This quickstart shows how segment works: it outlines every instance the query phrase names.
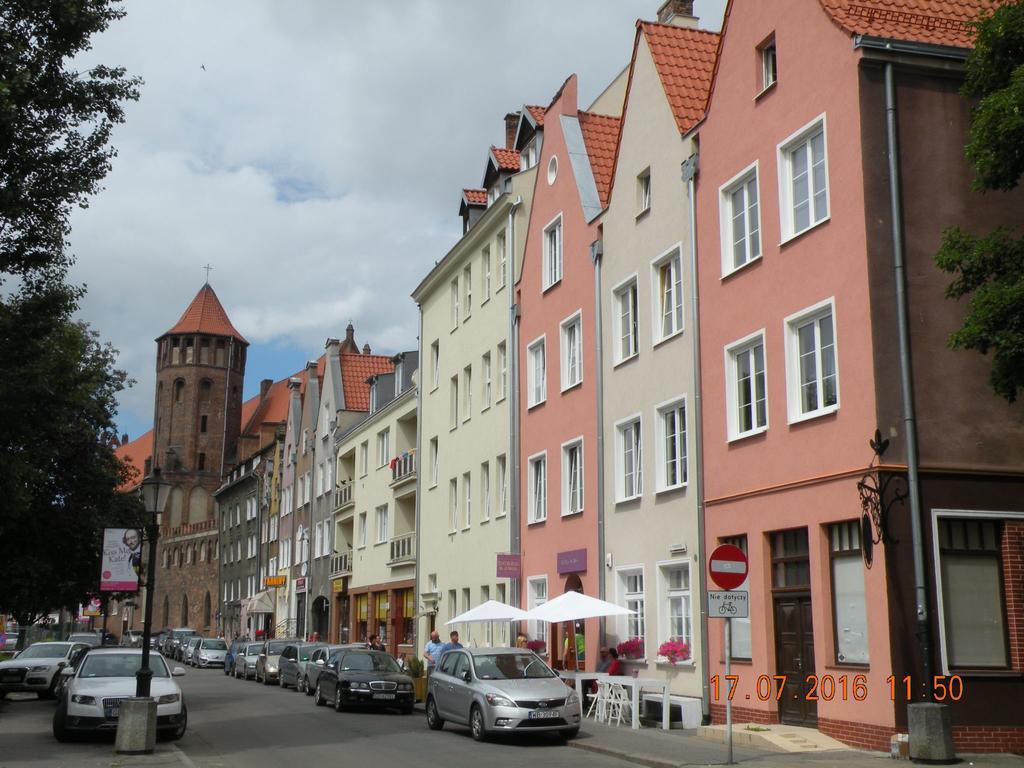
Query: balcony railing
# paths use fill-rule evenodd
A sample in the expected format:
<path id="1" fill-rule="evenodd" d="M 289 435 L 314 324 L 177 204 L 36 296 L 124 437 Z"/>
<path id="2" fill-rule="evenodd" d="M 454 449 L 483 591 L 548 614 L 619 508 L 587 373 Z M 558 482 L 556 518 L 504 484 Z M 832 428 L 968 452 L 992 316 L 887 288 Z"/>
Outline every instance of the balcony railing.
<path id="1" fill-rule="evenodd" d="M 331 561 L 330 578 L 337 578 L 343 576 L 351 575 L 352 571 L 352 549 L 346 551 L 332 556 Z"/>
<path id="2" fill-rule="evenodd" d="M 388 565 L 393 566 L 415 562 L 416 557 L 415 536 L 415 531 L 392 538 L 390 541 L 390 559 Z"/>
<path id="3" fill-rule="evenodd" d="M 406 480 L 414 477 L 416 472 L 415 453 L 405 453 L 395 459 L 395 463 L 392 469 L 392 479 L 391 483 L 393 486 L 403 482 Z"/>
<path id="4" fill-rule="evenodd" d="M 353 504 L 353 487 L 350 483 L 337 488 L 334 493 L 334 506 L 335 512 Z"/>
<path id="5" fill-rule="evenodd" d="M 216 529 L 217 523 L 216 519 L 210 519 L 192 523 L 184 523 L 175 527 L 169 527 L 162 536 L 169 537 L 181 536 L 204 531 Z"/>

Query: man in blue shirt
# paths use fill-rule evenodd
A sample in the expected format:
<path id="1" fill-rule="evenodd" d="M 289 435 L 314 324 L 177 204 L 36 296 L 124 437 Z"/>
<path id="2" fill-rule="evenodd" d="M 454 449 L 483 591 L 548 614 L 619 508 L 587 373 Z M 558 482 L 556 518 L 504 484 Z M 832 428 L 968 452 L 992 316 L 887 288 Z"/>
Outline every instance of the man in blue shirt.
<path id="1" fill-rule="evenodd" d="M 427 674 L 429 675 L 434 669 L 436 665 L 440 660 L 440 657 L 445 644 L 441 643 L 439 634 L 437 630 L 433 630 L 430 635 L 430 640 L 426 643 L 425 650 L 423 655 L 427 662 Z"/>
<path id="2" fill-rule="evenodd" d="M 448 651 L 463 648 L 462 644 L 459 641 L 459 633 L 453 630 L 450 634 L 450 641 L 443 645 L 437 658 L 439 661 L 441 656 Z"/>

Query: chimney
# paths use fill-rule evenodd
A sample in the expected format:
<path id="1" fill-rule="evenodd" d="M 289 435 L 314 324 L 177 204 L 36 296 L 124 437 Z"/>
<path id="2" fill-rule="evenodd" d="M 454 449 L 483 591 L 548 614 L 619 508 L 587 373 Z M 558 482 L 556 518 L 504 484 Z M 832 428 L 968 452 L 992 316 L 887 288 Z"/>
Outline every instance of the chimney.
<path id="1" fill-rule="evenodd" d="M 125 445 L 129 442 L 128 435 L 127 433 L 123 433 L 121 437 L 121 445 Z"/>
<path id="2" fill-rule="evenodd" d="M 335 360 L 339 358 L 341 342 L 336 338 L 328 338 L 325 345 L 326 355 L 329 360 Z"/>
<path id="3" fill-rule="evenodd" d="M 698 21 L 693 12 L 694 0 L 666 0 L 659 9 L 657 15 L 658 22 L 664 24 L 670 24 L 674 26 L 696 28 Z"/>
<path id="4" fill-rule="evenodd" d="M 506 139 L 505 146 L 508 149 L 514 149 L 515 145 L 516 135 L 520 117 L 520 112 L 506 113 L 505 120 Z"/>
<path id="5" fill-rule="evenodd" d="M 363 347 L 362 354 L 367 355 L 371 354 L 371 348 L 369 344 L 365 343 Z"/>
<path id="6" fill-rule="evenodd" d="M 262 379 L 260 383 L 260 393 L 259 395 L 260 401 L 264 400 L 271 387 L 273 384 L 273 379 Z"/>
<path id="7" fill-rule="evenodd" d="M 354 325 L 350 322 L 346 328 L 346 335 L 344 340 L 342 343 L 339 351 L 358 354 L 359 353 L 359 349 L 354 337 Z"/>

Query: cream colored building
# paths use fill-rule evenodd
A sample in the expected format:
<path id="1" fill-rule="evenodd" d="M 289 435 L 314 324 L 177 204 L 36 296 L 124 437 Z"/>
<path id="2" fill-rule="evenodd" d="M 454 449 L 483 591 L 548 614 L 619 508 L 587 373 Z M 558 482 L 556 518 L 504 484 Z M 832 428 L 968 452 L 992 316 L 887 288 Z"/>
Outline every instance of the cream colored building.
<path id="1" fill-rule="evenodd" d="M 532 112 L 524 108 L 516 135 L 523 138 L 522 155 L 515 147 L 491 149 L 482 190 L 465 190 L 463 200 L 464 236 L 424 279 L 412 295 L 420 308 L 422 379 L 419 420 L 423 467 L 420 477 L 420 507 L 418 585 L 419 611 L 418 656 L 433 627 L 447 640 L 449 618 L 489 599 L 510 603 L 517 600 L 514 581 L 497 577 L 497 554 L 514 551 L 513 532 L 519 529 L 513 509 L 514 455 L 510 447 L 510 407 L 514 350 L 509 334 L 515 271 L 521 260 L 534 183 L 537 148 L 543 132 Z M 457 626 L 464 645 L 508 644 L 508 623 Z M 510 145 L 515 124 L 508 122 Z"/>
<path id="2" fill-rule="evenodd" d="M 691 291 L 689 197 L 679 168 L 696 149 L 685 135 L 696 121 L 709 83 L 717 35 L 694 29 L 696 19 L 676 16 L 669 24 L 638 24 L 611 199 L 602 219 L 603 249 L 598 275 L 603 329 L 604 535 L 606 599 L 634 610 L 636 615 L 606 621 L 606 642 L 612 646 L 638 637 L 641 643 L 637 659 L 626 662 L 643 676 L 668 676 L 673 693 L 688 697 L 687 716 L 699 719 L 703 680 L 701 661 L 701 568 L 698 520 L 696 413 Z M 672 664 L 658 649 L 670 639 L 688 644 L 691 659 Z M 672 74 L 684 71 L 683 84 Z M 690 91 L 680 100 L 680 87 Z"/>

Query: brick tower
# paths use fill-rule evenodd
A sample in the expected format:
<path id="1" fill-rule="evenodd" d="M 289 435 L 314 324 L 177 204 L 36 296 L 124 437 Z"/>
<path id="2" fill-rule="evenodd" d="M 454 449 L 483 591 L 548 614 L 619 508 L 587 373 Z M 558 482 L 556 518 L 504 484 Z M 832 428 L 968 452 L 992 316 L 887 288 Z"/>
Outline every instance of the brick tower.
<path id="1" fill-rule="evenodd" d="M 154 608 L 154 632 L 167 627 L 189 626 L 204 634 L 212 634 L 217 627 L 218 587 L 218 544 L 214 492 L 219 487 L 224 468 L 234 463 L 240 429 L 243 383 L 248 343 L 234 327 L 209 283 L 202 287 L 176 324 L 157 339 L 157 373 L 152 461 L 172 488 L 163 517 L 159 546 Z"/>

